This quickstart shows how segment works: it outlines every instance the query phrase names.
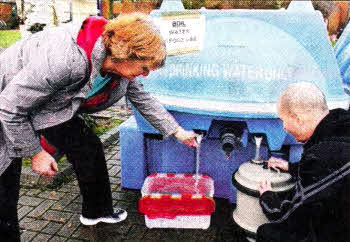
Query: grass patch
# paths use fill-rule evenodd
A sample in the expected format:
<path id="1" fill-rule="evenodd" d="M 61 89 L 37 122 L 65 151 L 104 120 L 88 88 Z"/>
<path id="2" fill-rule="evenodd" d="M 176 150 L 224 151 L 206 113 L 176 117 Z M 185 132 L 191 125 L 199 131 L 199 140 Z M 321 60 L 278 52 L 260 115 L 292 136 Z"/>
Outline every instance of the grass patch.
<path id="1" fill-rule="evenodd" d="M 4 31 L 0 31 L 0 48 L 6 48 L 8 47 L 17 41 L 21 39 L 20 31 L 18 30 L 2 30 Z"/>
<path id="2" fill-rule="evenodd" d="M 93 130 L 97 136 L 100 136 L 109 130 L 113 128 L 123 122 L 123 120 L 110 118 L 104 118 L 93 116 L 91 116 L 87 114 L 82 114 L 85 124 Z"/>
<path id="3" fill-rule="evenodd" d="M 22 161 L 22 166 L 27 167 L 31 167 L 31 162 L 30 158 L 23 158 Z"/>
<path id="4" fill-rule="evenodd" d="M 106 111 L 117 113 L 120 111 L 113 109 L 106 109 Z"/>
<path id="5" fill-rule="evenodd" d="M 94 118 L 94 120 L 96 124 L 97 125 L 93 127 L 93 129 L 97 136 L 100 136 L 109 130 L 121 124 L 123 120 L 110 118 L 109 119 L 99 118 Z"/>

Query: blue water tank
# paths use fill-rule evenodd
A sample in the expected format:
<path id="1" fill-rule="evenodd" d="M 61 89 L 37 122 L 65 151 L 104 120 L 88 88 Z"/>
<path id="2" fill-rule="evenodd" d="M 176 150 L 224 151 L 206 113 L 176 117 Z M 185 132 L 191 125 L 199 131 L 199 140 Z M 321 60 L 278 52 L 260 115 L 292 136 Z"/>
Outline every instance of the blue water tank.
<path id="1" fill-rule="evenodd" d="M 339 71 L 327 33 L 326 26 L 319 11 L 314 11 L 311 2 L 305 1 L 292 1 L 288 10 L 208 10 L 203 8 L 198 11 L 184 10 L 180 1 L 164 1 L 160 10 L 153 11 L 151 15 L 158 23 L 165 22 L 171 16 L 176 16 L 180 12 L 199 16 L 204 20 L 197 27 L 202 28 L 201 45 L 200 49 L 192 53 L 174 55 L 168 57 L 164 68 L 153 72 L 146 78 L 139 78 L 146 90 L 150 92 L 160 100 L 170 110 L 200 114 L 233 117 L 239 117 L 244 114 L 254 118 L 267 118 L 276 117 L 275 104 L 280 93 L 291 83 L 302 81 L 313 82 L 322 89 L 331 108 L 347 106 L 348 99 L 344 93 Z M 177 29 L 181 31 L 191 30 L 191 27 L 179 25 Z"/>

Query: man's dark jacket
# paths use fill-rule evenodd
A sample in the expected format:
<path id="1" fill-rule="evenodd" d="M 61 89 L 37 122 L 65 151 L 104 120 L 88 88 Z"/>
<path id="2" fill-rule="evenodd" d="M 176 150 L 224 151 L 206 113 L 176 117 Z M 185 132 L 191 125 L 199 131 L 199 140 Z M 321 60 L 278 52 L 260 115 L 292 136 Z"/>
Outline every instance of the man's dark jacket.
<path id="1" fill-rule="evenodd" d="M 313 187 L 313 185 L 320 183 L 323 179 L 349 165 L 350 159 L 350 112 L 340 109 L 336 109 L 331 111 L 319 124 L 310 138 L 303 146 L 304 150 L 300 163 L 289 163 L 289 171 L 297 183 L 292 191 L 282 196 L 282 195 L 269 191 L 262 194 L 260 198 L 260 203 L 266 216 L 274 223 L 263 225 L 258 230 L 258 237 L 263 238 L 261 241 L 338 241 L 350 241 L 349 232 L 350 234 L 350 176 L 343 173 L 321 183 L 320 185 Z M 336 178 L 339 180 L 332 184 L 331 181 Z M 308 198 L 307 194 L 312 194 L 309 192 L 316 192 Z M 350 171 L 349 167 L 346 171 Z"/>

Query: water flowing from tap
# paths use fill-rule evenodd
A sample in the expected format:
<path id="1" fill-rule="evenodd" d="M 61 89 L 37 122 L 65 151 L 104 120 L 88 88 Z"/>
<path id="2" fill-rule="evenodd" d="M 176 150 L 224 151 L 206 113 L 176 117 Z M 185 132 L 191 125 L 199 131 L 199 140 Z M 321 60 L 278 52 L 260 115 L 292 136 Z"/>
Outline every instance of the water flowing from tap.
<path id="1" fill-rule="evenodd" d="M 195 189 L 197 194 L 199 192 L 198 187 L 199 178 L 200 174 L 199 176 L 200 159 L 200 151 L 201 143 L 203 136 L 204 135 L 198 135 L 196 139 L 197 143 L 196 156 L 196 167 L 195 184 Z"/>
<path id="2" fill-rule="evenodd" d="M 256 151 L 254 160 L 257 161 L 261 160 L 260 159 L 260 148 L 263 137 L 261 136 L 255 136 L 254 139 L 255 139 L 256 147 Z"/>

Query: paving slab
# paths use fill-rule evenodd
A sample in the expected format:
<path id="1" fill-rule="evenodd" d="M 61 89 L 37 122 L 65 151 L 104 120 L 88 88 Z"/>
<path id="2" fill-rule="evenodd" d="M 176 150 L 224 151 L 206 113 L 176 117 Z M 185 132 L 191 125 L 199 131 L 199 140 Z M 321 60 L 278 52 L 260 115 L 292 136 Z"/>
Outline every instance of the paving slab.
<path id="1" fill-rule="evenodd" d="M 53 236 L 49 234 L 45 234 L 41 233 L 40 235 L 39 233 L 36 237 L 35 236 L 33 240 L 37 242 L 43 242 L 50 241 L 50 240 L 52 237 Z"/>

